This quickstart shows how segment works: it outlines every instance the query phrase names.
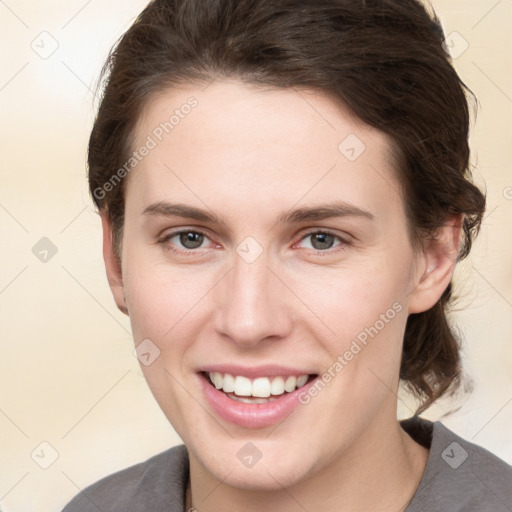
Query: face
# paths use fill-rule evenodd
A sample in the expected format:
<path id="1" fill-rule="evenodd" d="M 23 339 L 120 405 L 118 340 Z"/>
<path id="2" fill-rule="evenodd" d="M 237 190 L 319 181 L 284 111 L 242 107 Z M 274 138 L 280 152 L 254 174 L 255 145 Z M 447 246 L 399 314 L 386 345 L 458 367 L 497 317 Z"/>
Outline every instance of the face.
<path id="1" fill-rule="evenodd" d="M 150 147 L 128 177 L 122 252 L 122 287 L 113 287 L 114 293 L 129 311 L 135 342 L 150 354 L 141 366 L 156 400 L 189 449 L 191 461 L 213 478 L 243 488 L 266 489 L 293 485 L 362 450 L 370 450 L 369 433 L 396 425 L 396 395 L 404 330 L 408 314 L 431 306 L 420 286 L 425 260 L 414 254 L 408 237 L 407 222 L 387 137 L 358 120 L 320 92 L 252 88 L 235 81 L 223 81 L 202 88 L 192 85 L 163 93 L 149 103 L 137 127 L 135 148 Z M 175 113 L 172 125 L 162 125 Z"/>

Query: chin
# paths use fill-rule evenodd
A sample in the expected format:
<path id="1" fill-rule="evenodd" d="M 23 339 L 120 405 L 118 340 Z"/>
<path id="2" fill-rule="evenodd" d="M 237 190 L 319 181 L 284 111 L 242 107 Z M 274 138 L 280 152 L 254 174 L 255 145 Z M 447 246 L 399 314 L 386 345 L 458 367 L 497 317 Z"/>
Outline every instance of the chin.
<path id="1" fill-rule="evenodd" d="M 290 458 L 289 452 L 282 453 L 276 452 L 269 456 L 263 462 L 263 457 L 251 467 L 245 467 L 241 464 L 233 464 L 233 454 L 222 460 L 215 460 L 209 457 L 201 462 L 204 468 L 218 480 L 232 487 L 247 491 L 277 491 L 297 485 L 311 474 L 311 468 L 304 459 L 297 453 L 297 458 L 303 459 L 298 461 L 295 457 Z"/>
<path id="2" fill-rule="evenodd" d="M 216 480 L 232 487 L 248 491 L 276 491 L 297 485 L 319 470 L 320 459 L 325 461 L 325 457 L 315 457 L 313 449 L 304 454 L 304 441 L 298 439 L 296 444 L 279 438 L 274 440 L 254 437 L 250 440 L 245 436 L 229 438 L 215 439 L 210 436 L 199 436 L 190 436 L 185 442 L 191 458 Z"/>

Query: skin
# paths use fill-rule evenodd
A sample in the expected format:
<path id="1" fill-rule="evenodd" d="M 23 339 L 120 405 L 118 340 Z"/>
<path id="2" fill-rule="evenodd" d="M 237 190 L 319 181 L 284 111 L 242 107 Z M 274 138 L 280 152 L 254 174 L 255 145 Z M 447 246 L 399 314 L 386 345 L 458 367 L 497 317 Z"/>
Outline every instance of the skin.
<path id="1" fill-rule="evenodd" d="M 187 507 L 193 506 L 200 512 L 271 510 L 403 510 L 414 494 L 425 467 L 429 452 L 403 432 L 396 418 L 401 348 L 407 316 L 433 307 L 452 278 L 460 233 L 460 218 L 451 219 L 421 252 L 414 252 L 408 236 L 406 217 L 387 136 L 360 121 L 320 91 L 261 89 L 234 81 L 216 81 L 207 87 L 191 84 L 164 92 L 147 104 L 136 130 L 138 148 L 159 124 L 193 95 L 199 103 L 129 174 L 126 192 L 126 212 L 120 263 L 112 248 L 112 227 L 103 210 L 104 256 L 109 282 L 118 307 L 129 313 L 136 345 L 148 338 L 160 349 L 160 356 L 150 365 L 141 367 L 158 403 L 188 448 L 190 459 L 190 482 Z M 396 302 L 403 308 L 307 405 L 301 405 L 280 424 L 265 428 L 242 428 L 217 417 L 203 396 L 196 369 L 208 363 L 234 363 L 245 365 L 282 364 L 322 374 L 365 328 L 371 326 Z M 373 218 L 350 216 L 291 223 L 279 222 L 282 212 L 341 200 L 372 213 Z M 217 224 L 187 218 L 142 214 L 148 206 L 161 201 L 191 205 L 221 217 Z M 177 236 L 162 242 L 163 237 L 178 227 L 207 234 L 199 249 L 187 249 Z M 350 134 L 355 134 L 367 147 L 355 161 L 349 161 L 337 147 Z M 237 246 L 250 235 L 264 251 L 250 264 L 236 253 Z M 246 468 L 236 455 L 249 440 L 263 455 L 256 465 Z M 334 234 L 331 247 L 319 249 L 310 233 L 327 229 Z"/>

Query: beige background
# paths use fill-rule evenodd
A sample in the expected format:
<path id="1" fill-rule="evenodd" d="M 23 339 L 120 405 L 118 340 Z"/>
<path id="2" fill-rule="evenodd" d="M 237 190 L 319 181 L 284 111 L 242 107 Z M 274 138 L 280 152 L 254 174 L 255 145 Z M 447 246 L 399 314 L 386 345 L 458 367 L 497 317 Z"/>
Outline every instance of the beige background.
<path id="1" fill-rule="evenodd" d="M 1 346 L 0 371 L 0 502 L 4 512 L 58 511 L 80 489 L 104 475 L 144 459 L 180 441 L 153 400 L 134 357 L 128 320 L 117 311 L 108 289 L 102 261 L 100 224 L 86 190 L 85 149 L 94 112 L 92 90 L 107 51 L 145 4 L 145 0 L 95 0 L 37 1 L 0 0 L 0 143 L 0 220 L 2 245 L 0 271 Z M 511 0 L 436 0 L 433 4 L 441 18 L 450 40 L 458 72 L 479 97 L 481 108 L 472 139 L 477 182 L 487 184 L 489 206 L 483 229 L 472 258 L 457 270 L 462 311 L 453 316 L 465 339 L 467 371 L 473 376 L 475 390 L 458 411 L 444 420 L 449 427 L 512 463 L 512 225 L 512 147 L 509 121 L 512 113 Z M 31 251 L 42 237 L 48 237 L 59 251 L 44 264 Z M 446 403 L 426 415 L 438 419 L 451 405 Z M 400 415 L 409 415 L 407 399 L 400 403 Z M 46 470 L 41 467 L 58 457 Z"/>

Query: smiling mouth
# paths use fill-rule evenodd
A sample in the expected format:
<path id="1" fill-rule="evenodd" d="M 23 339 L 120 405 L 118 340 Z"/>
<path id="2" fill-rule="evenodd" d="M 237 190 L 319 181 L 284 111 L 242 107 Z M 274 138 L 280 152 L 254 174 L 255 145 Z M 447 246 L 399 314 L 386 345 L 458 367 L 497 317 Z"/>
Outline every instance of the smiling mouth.
<path id="1" fill-rule="evenodd" d="M 301 388 L 318 376 L 315 374 L 308 374 L 293 376 L 284 376 L 260 377 L 253 379 L 243 376 L 217 372 L 201 372 L 211 385 L 224 393 L 230 398 L 235 401 L 251 404 L 262 404 L 274 401 Z"/>

